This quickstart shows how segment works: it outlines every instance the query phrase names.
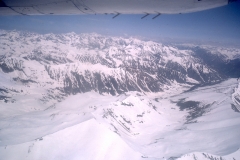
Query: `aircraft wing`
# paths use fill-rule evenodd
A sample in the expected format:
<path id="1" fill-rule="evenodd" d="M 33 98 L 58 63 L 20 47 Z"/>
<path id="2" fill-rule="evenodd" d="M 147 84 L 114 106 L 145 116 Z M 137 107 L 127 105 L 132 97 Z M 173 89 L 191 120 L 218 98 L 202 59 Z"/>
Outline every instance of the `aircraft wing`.
<path id="1" fill-rule="evenodd" d="M 194 12 L 218 7 L 226 5 L 235 0 L 38 0 L 0 0 L 0 15 L 67 15 L 90 14 L 117 14 L 115 15 L 124 14 L 171 14 L 176 14 Z"/>

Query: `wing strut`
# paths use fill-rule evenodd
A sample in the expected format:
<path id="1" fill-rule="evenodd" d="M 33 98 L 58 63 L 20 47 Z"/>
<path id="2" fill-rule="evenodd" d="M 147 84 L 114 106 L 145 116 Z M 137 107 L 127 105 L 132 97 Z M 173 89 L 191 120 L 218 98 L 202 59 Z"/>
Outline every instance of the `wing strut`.
<path id="1" fill-rule="evenodd" d="M 147 14 L 140 18 L 143 19 L 148 16 L 149 16 L 149 13 L 145 13 Z"/>
<path id="2" fill-rule="evenodd" d="M 113 19 L 120 15 L 120 13 L 117 13 L 113 18 L 112 16 Z"/>
<path id="3" fill-rule="evenodd" d="M 161 15 L 161 13 L 158 13 L 157 15 L 152 18 L 153 19 L 154 19 Z"/>

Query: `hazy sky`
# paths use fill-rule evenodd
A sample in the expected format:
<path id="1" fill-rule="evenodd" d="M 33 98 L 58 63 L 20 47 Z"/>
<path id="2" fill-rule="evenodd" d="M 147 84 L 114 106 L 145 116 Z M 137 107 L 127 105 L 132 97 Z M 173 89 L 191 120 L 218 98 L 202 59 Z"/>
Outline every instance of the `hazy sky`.
<path id="1" fill-rule="evenodd" d="M 83 33 L 94 32 L 106 35 L 123 36 L 123 35 L 143 37 L 155 39 L 167 38 L 174 39 L 181 39 L 223 42 L 240 44 L 240 2 L 238 1 L 227 6 L 205 11 L 187 14 L 167 15 L 161 15 L 156 19 L 152 20 L 153 15 L 149 16 L 142 20 L 140 18 L 144 15 L 121 15 L 114 19 L 112 19 L 113 15 L 88 15 L 66 16 L 0 16 L 0 29 L 14 30 L 12 29 L 31 31 L 41 33 L 63 33 L 70 32 Z"/>

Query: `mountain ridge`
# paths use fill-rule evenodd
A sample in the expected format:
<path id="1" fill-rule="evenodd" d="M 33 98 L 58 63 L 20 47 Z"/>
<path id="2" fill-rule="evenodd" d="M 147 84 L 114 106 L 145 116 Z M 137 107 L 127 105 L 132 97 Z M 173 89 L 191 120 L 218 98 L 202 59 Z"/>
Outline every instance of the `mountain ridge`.
<path id="1" fill-rule="evenodd" d="M 160 43 L 149 41 L 143 41 L 132 38 L 127 39 L 114 37 L 103 36 L 95 33 L 89 34 L 82 34 L 78 35 L 74 33 L 62 34 L 47 34 L 43 35 L 34 33 L 14 31 L 10 32 L 5 31 L 1 31 L 1 48 L 0 67 L 4 73 L 15 72 L 26 75 L 25 80 L 38 81 L 26 73 L 25 69 L 30 66 L 24 66 L 30 61 L 36 65 L 43 65 L 50 78 L 58 83 L 58 85 L 63 84 L 62 88 L 67 92 L 71 94 L 79 93 L 93 90 L 102 93 L 106 93 L 114 95 L 129 91 L 157 92 L 164 91 L 164 86 L 170 86 L 175 81 L 180 85 L 192 86 L 196 84 L 213 82 L 218 81 L 235 76 L 240 76 L 236 69 L 240 63 L 239 59 L 235 59 L 235 64 L 228 65 L 230 61 L 222 54 L 213 54 L 207 50 L 201 49 L 190 48 L 182 50 L 172 46 L 167 46 Z M 220 65 L 224 65 L 225 71 L 221 73 L 219 70 Z M 215 67 L 211 63 L 214 58 L 218 68 Z M 229 70 L 236 73 L 232 75 L 227 74 Z M 96 64 L 95 70 L 90 69 Z M 207 56 L 211 58 L 209 61 L 206 57 Z M 205 57 L 200 55 L 205 54 Z"/>

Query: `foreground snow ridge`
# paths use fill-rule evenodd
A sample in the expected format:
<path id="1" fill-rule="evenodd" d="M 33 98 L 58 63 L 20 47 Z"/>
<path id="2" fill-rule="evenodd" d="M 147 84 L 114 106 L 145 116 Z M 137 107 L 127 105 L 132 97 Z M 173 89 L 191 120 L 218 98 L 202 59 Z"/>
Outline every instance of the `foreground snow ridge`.
<path id="1" fill-rule="evenodd" d="M 190 159 L 238 159 L 240 152 L 239 150 L 240 142 L 238 141 L 240 132 L 240 114 L 233 108 L 232 93 L 238 84 L 235 78 L 215 85 L 197 88 L 196 90 L 173 96 L 169 96 L 164 94 L 144 94 L 137 92 L 130 92 L 117 96 L 103 95 L 93 92 L 73 95 L 68 97 L 64 100 L 53 107 L 42 110 L 19 113 L 14 116 L 8 116 L 1 120 L 0 143 L 0 155 L 6 159 L 84 159 L 167 159 L 171 158 L 187 160 Z"/>

